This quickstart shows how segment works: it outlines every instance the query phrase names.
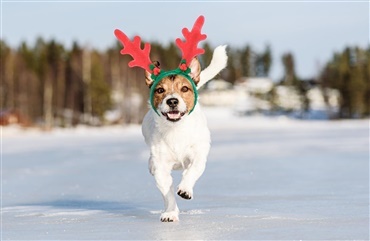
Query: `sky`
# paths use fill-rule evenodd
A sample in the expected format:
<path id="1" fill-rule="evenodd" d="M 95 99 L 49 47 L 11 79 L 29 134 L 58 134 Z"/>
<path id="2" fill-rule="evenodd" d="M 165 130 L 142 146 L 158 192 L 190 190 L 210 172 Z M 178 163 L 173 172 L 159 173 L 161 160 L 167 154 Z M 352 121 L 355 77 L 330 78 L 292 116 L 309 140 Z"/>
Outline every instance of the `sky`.
<path id="1" fill-rule="evenodd" d="M 115 38 L 113 34 L 114 29 L 119 28 L 129 36 L 139 35 L 144 39 L 150 41 L 156 41 L 167 44 L 182 36 L 181 31 L 183 27 L 191 28 L 198 15 L 206 16 L 203 31 L 208 36 L 207 41 L 214 47 L 225 44 L 234 49 L 250 45 L 256 52 L 262 52 L 267 44 L 272 48 L 273 60 L 270 76 L 274 79 L 282 78 L 283 72 L 281 57 L 284 53 L 292 52 L 295 59 L 297 75 L 302 78 L 311 78 L 316 76 L 320 69 L 332 56 L 335 51 L 341 51 L 347 45 L 365 47 L 369 46 L 369 3 L 365 1 L 350 2 L 316 1 L 271 1 L 193 2 L 104 1 L 31 1 L 3 0 L 1 4 L 1 23 L 2 27 L 1 38 L 13 47 L 17 47 L 23 41 L 33 44 L 39 35 L 48 40 L 53 38 L 69 47 L 73 41 L 103 50 L 115 44 Z"/>

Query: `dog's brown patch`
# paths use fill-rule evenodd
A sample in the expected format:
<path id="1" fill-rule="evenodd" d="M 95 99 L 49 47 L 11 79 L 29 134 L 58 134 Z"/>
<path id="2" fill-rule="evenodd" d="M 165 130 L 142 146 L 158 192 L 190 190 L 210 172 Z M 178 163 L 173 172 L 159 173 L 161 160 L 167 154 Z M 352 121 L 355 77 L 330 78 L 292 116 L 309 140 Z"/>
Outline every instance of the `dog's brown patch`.
<path id="1" fill-rule="evenodd" d="M 187 112 L 194 108 L 194 91 L 190 82 L 184 77 L 180 75 L 170 75 L 161 80 L 156 87 L 156 89 L 154 93 L 154 99 L 153 99 L 155 108 L 156 107 L 157 109 L 159 105 L 167 95 L 176 93 L 181 96 L 185 103 L 187 108 Z M 164 91 L 163 93 L 161 89 L 161 87 Z"/>

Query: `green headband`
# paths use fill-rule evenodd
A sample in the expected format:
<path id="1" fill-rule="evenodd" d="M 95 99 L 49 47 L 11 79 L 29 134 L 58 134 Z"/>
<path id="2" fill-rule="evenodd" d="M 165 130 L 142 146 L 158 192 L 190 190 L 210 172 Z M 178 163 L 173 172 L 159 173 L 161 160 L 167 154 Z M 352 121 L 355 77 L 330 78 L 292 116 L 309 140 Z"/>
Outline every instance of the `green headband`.
<path id="1" fill-rule="evenodd" d="M 150 92 L 150 100 L 151 106 L 156 113 L 160 116 L 160 115 L 157 110 L 157 109 L 154 105 L 154 94 L 156 87 L 161 80 L 166 77 L 172 75 L 180 75 L 186 78 L 191 84 L 194 91 L 194 105 L 192 109 L 190 110 L 189 114 L 193 111 L 197 102 L 198 94 L 197 88 L 193 80 L 190 76 L 189 74 L 190 72 L 190 68 L 188 68 L 184 71 L 179 68 L 176 69 L 168 71 L 161 71 L 159 75 L 156 75 L 152 74 L 151 77 L 154 81 L 151 87 Z"/>

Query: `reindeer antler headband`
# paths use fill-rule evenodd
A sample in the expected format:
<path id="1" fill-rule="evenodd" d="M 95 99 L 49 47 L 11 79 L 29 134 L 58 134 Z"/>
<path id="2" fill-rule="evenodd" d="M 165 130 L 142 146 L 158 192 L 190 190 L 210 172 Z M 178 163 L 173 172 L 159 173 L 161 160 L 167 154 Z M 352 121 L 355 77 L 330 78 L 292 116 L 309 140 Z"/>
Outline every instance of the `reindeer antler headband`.
<path id="1" fill-rule="evenodd" d="M 142 68 L 151 73 L 151 77 L 154 81 L 151 87 L 150 94 L 150 100 L 153 110 L 159 115 L 154 104 L 154 94 L 157 84 L 165 77 L 171 75 L 182 75 L 190 82 L 193 88 L 195 97 L 194 102 L 194 106 L 192 110 L 190 110 L 189 115 L 193 110 L 197 101 L 198 95 L 196 86 L 193 80 L 189 75 L 190 71 L 189 65 L 194 57 L 204 53 L 205 51 L 197 46 L 200 41 L 205 40 L 207 36 L 201 33 L 201 29 L 204 23 L 204 16 L 201 15 L 197 18 L 191 31 L 186 28 L 183 28 L 182 32 L 186 41 L 183 41 L 179 38 L 176 39 L 176 44 L 182 52 L 182 58 L 180 62 L 179 67 L 173 70 L 165 71 L 162 70 L 153 64 L 149 56 L 151 47 L 149 43 L 145 43 L 144 48 L 140 48 L 141 40 L 140 36 L 135 36 L 132 42 L 130 40 L 121 30 L 115 29 L 114 33 L 118 40 L 123 44 L 123 49 L 119 52 L 123 55 L 127 54 L 134 58 L 128 64 L 129 67 L 134 67 L 136 66 Z"/>

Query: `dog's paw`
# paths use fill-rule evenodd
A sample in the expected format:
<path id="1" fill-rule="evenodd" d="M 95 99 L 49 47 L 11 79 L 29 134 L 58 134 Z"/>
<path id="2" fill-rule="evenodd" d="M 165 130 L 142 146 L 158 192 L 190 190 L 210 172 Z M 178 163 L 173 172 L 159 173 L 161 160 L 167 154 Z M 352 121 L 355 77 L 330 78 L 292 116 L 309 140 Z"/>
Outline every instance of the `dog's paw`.
<path id="1" fill-rule="evenodd" d="M 178 195 L 185 199 L 189 200 L 193 198 L 193 194 L 192 190 L 188 190 L 180 188 L 179 188 L 177 192 Z"/>
<path id="2" fill-rule="evenodd" d="M 174 211 L 170 212 L 165 212 L 161 214 L 160 220 L 163 222 L 174 222 L 179 221 L 178 212 Z"/>

